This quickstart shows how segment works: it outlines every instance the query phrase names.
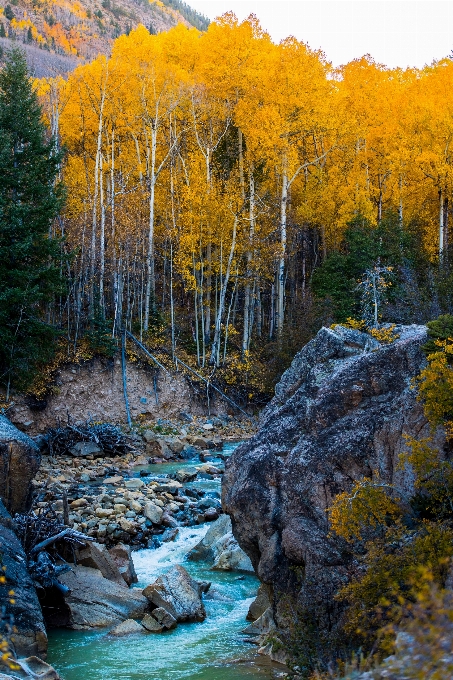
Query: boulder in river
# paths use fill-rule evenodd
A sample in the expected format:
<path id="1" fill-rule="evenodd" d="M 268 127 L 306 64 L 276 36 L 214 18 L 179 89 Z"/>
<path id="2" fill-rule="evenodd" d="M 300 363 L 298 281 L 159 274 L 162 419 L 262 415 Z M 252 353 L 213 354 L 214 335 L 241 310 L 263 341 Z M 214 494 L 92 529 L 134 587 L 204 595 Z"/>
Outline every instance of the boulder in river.
<path id="1" fill-rule="evenodd" d="M 142 618 L 148 603 L 145 597 L 137 590 L 130 589 L 104 578 L 99 570 L 82 566 L 77 566 L 60 577 L 60 581 L 72 591 L 65 598 L 66 621 L 60 621 L 60 625 L 75 629 L 85 629 L 111 626 L 130 618 Z"/>
<path id="2" fill-rule="evenodd" d="M 253 572 L 253 567 L 249 558 L 239 546 L 233 535 L 232 530 L 231 520 L 229 516 L 224 514 L 219 517 L 210 527 L 202 540 L 188 553 L 187 558 L 193 561 L 206 561 L 213 569 L 229 571 L 233 570 L 248 571 Z"/>
<path id="3" fill-rule="evenodd" d="M 313 617 L 321 634 L 335 635 L 342 615 L 341 603 L 334 599 L 335 594 L 348 580 L 348 554 L 342 541 L 330 534 L 326 511 L 337 494 L 350 491 L 355 481 L 374 476 L 376 470 L 384 483 L 395 484 L 410 495 L 413 482 L 412 476 L 398 467 L 399 454 L 406 450 L 406 435 L 420 438 L 430 436 L 430 428 L 411 381 L 427 363 L 421 348 L 427 337 L 426 327 L 413 325 L 395 327 L 397 338 L 390 344 L 382 345 L 369 335 L 345 327 L 323 328 L 296 356 L 276 387 L 275 396 L 261 415 L 260 429 L 254 437 L 235 450 L 226 464 L 222 493 L 224 510 L 232 517 L 233 530 L 239 544 L 250 557 L 259 579 L 270 587 L 275 621 L 280 629 L 289 628 L 287 601 L 296 602 L 300 609 Z M 434 437 L 441 451 L 445 440 L 443 432 L 439 429 Z"/>
<path id="4" fill-rule="evenodd" d="M 31 505 L 32 497 L 31 498 L 32 489 L 31 482 L 39 468 L 41 460 L 41 456 L 38 446 L 31 438 L 19 430 L 4 416 L 0 414 L 0 498 L 8 511 L 12 514 L 28 511 Z"/>
<path id="5" fill-rule="evenodd" d="M 110 635 L 117 637 L 121 637 L 133 634 L 140 634 L 144 632 L 143 626 L 138 623 L 133 619 L 127 619 L 116 626 L 110 631 Z"/>
<path id="6" fill-rule="evenodd" d="M 207 615 L 201 597 L 201 584 L 194 580 L 182 566 L 177 565 L 161 576 L 152 584 L 146 587 L 143 591 L 143 595 L 157 608 L 163 608 L 172 615 L 177 622 L 184 621 L 203 621 Z"/>
<path id="7" fill-rule="evenodd" d="M 154 609 L 152 613 L 153 617 L 157 620 L 158 624 L 162 626 L 166 630 L 171 630 L 177 627 L 177 620 L 166 609 L 162 607 L 157 607 L 159 608 Z"/>

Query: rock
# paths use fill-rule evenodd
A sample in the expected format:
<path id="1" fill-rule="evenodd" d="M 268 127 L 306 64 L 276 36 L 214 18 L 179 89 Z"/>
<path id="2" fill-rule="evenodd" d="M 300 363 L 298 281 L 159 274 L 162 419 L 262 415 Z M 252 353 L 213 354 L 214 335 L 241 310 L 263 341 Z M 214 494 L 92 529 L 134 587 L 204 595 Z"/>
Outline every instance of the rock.
<path id="1" fill-rule="evenodd" d="M 204 518 L 206 522 L 210 522 L 214 521 L 219 517 L 219 513 L 217 509 L 210 507 L 205 511 L 204 516 Z"/>
<path id="2" fill-rule="evenodd" d="M 114 475 L 116 476 L 109 477 L 105 479 L 104 480 L 104 484 L 113 485 L 118 484 L 123 482 L 123 477 L 118 475 Z"/>
<path id="3" fill-rule="evenodd" d="M 420 326 L 402 326 L 395 329 L 400 337 L 389 345 L 380 345 L 368 334 L 337 326 L 334 330 L 323 328 L 297 355 L 277 386 L 274 398 L 262 413 L 259 431 L 253 438 L 236 449 L 226 464 L 222 493 L 223 507 L 232 517 L 234 534 L 239 544 L 250 557 L 259 579 L 269 586 L 277 625 L 283 629 L 288 627 L 284 602 L 294 601 L 314 617 L 321 634 L 337 634 L 342 608 L 333 596 L 348 579 L 347 552 L 341 540 L 329 534 L 326 511 L 338 493 L 349 491 L 355 481 L 372 476 L 377 469 L 383 482 L 395 484 L 411 494 L 413 481 L 411 475 L 398 468 L 399 454 L 406 449 L 405 434 L 419 438 L 430 436 L 430 428 L 410 381 L 427 364 L 420 347 L 427 339 L 426 327 Z M 439 430 L 434 437 L 442 451 L 444 434 Z M 294 575 L 298 566 L 303 577 Z"/>
<path id="4" fill-rule="evenodd" d="M 163 628 L 167 630 L 171 630 L 177 627 L 177 621 L 164 607 L 159 607 L 153 610 L 153 614 L 158 622 Z"/>
<path id="5" fill-rule="evenodd" d="M 12 514 L 26 512 L 31 508 L 32 495 L 32 481 L 39 468 L 41 460 L 41 454 L 37 445 L 30 437 L 19 430 L 4 416 L 0 414 L 0 497 L 6 508 Z"/>
<path id="6" fill-rule="evenodd" d="M 154 442 L 158 439 L 158 437 L 156 433 L 152 430 L 145 430 L 143 433 L 143 438 L 147 443 Z"/>
<path id="7" fill-rule="evenodd" d="M 88 503 L 87 499 L 83 498 L 82 498 L 74 500 L 70 504 L 70 508 L 79 508 L 84 507 L 88 505 Z"/>
<path id="8" fill-rule="evenodd" d="M 110 631 L 110 635 L 112 635 L 116 637 L 120 637 L 133 634 L 139 634 L 144 633 L 143 626 L 138 623 L 133 619 L 127 619 L 116 626 Z"/>
<path id="9" fill-rule="evenodd" d="M 69 451 L 70 454 L 75 457 L 84 457 L 92 455 L 96 457 L 100 457 L 104 455 L 103 450 L 96 443 L 92 442 L 77 442 Z"/>
<path id="10" fill-rule="evenodd" d="M 132 551 L 130 546 L 121 543 L 119 543 L 108 550 L 109 555 L 115 563 L 122 577 L 128 586 L 132 585 L 133 583 L 137 583 L 138 580 L 134 565 L 132 558 Z"/>
<path id="11" fill-rule="evenodd" d="M 0 603 L 6 605 L 6 612 L 14 617 L 14 624 L 16 629 L 11 638 L 14 650 L 17 656 L 45 656 L 47 649 L 47 636 L 43 616 L 35 588 L 27 569 L 26 557 L 21 544 L 14 531 L 14 525 L 2 502 L 0 500 L 0 549 L 2 556 L 2 565 L 6 567 L 7 584 L 0 586 Z M 8 604 L 8 593 L 10 589 L 14 590 L 14 604 Z"/>
<path id="12" fill-rule="evenodd" d="M 131 490 L 135 490 L 140 489 L 145 486 L 145 484 L 142 479 L 137 478 L 133 478 L 128 480 L 124 482 L 124 486 L 128 489 Z"/>
<path id="13" fill-rule="evenodd" d="M 110 626 L 130 618 L 142 618 L 148 601 L 140 592 L 126 588 L 104 578 L 99 570 L 82 566 L 77 566 L 60 577 L 61 582 L 70 588 L 71 592 L 65 599 L 66 609 L 66 619 L 64 626 L 75 629 L 85 629 Z"/>
<path id="14" fill-rule="evenodd" d="M 173 567 L 167 572 L 161 576 L 152 584 L 146 587 L 143 591 L 143 595 L 156 607 L 162 607 L 174 617 L 178 622 L 183 621 L 203 621 L 206 616 L 205 609 L 201 599 L 201 588 L 199 583 L 193 579 L 183 567 L 178 565 Z"/>
<path id="15" fill-rule="evenodd" d="M 161 520 L 162 525 L 163 525 L 170 528 L 176 528 L 178 527 L 178 523 L 176 519 L 167 512 L 163 512 Z"/>
<path id="16" fill-rule="evenodd" d="M 164 532 L 161 537 L 162 542 L 174 542 L 177 537 L 179 533 L 179 529 L 177 528 L 169 528 L 164 531 Z"/>
<path id="17" fill-rule="evenodd" d="M 227 515 L 221 515 L 211 526 L 204 537 L 187 555 L 187 559 L 194 561 L 204 560 L 213 568 L 217 570 L 232 570 L 253 571 L 253 567 L 248 556 L 242 550 L 237 543 L 232 533 L 231 518 Z"/>
<path id="18" fill-rule="evenodd" d="M 118 568 L 114 560 L 104 546 L 98 543 L 89 541 L 84 548 L 78 550 L 77 555 L 77 563 L 82 566 L 89 567 L 99 570 L 103 577 L 120 585 L 125 587 L 125 581 Z"/>
<path id="19" fill-rule="evenodd" d="M 156 439 L 148 442 L 146 446 L 146 450 L 147 454 L 155 456 L 167 460 L 171 459 L 174 455 L 163 439 L 156 438 Z"/>
<path id="20" fill-rule="evenodd" d="M 212 570 L 231 571 L 241 571 L 254 572 L 250 559 L 239 546 L 232 532 L 219 539 L 213 547 L 214 555 L 214 561 L 212 565 Z"/>
<path id="21" fill-rule="evenodd" d="M 60 677 L 54 668 L 36 656 L 29 656 L 31 657 L 15 659 L 15 663 L 21 667 L 17 670 L 11 671 L 11 675 L 7 675 L 0 672 L 0 680 L 6 679 L 11 680 L 21 679 L 28 680 L 60 680 Z"/>
<path id="22" fill-rule="evenodd" d="M 249 621 L 255 621 L 262 616 L 262 615 L 271 605 L 269 597 L 266 586 L 262 583 L 259 587 L 257 595 L 255 599 L 250 606 L 246 618 Z"/>
<path id="23" fill-rule="evenodd" d="M 166 443 L 171 452 L 178 455 L 179 454 L 183 451 L 185 444 L 180 440 L 176 438 L 171 438 L 173 439 L 168 439 L 167 438 Z"/>
<path id="24" fill-rule="evenodd" d="M 160 633 L 164 631 L 164 626 L 157 621 L 152 615 L 146 614 L 141 622 L 142 625 L 147 631 L 155 633 Z"/>
<path id="25" fill-rule="evenodd" d="M 245 634 L 255 636 L 259 636 L 268 635 L 276 630 L 275 622 L 273 616 L 272 608 L 270 607 L 264 611 L 260 617 L 244 629 L 243 632 Z"/>
<path id="26" fill-rule="evenodd" d="M 201 436 L 195 436 L 191 438 L 191 442 L 196 448 L 204 450 L 208 448 L 208 446 L 207 439 Z"/>
<path id="27" fill-rule="evenodd" d="M 143 513 L 145 517 L 151 521 L 152 523 L 157 525 L 161 523 L 163 512 L 162 508 L 161 508 L 152 502 L 147 502 L 144 507 Z"/>
<path id="28" fill-rule="evenodd" d="M 155 491 L 159 493 L 169 493 L 175 496 L 181 488 L 182 490 L 182 485 L 179 481 L 175 480 L 170 480 L 165 483 L 159 484 L 155 487 Z"/>
<path id="29" fill-rule="evenodd" d="M 195 479 L 197 475 L 197 470 L 195 469 L 188 469 L 182 468 L 182 469 L 176 471 L 176 478 L 180 483 L 184 484 L 191 481 Z"/>

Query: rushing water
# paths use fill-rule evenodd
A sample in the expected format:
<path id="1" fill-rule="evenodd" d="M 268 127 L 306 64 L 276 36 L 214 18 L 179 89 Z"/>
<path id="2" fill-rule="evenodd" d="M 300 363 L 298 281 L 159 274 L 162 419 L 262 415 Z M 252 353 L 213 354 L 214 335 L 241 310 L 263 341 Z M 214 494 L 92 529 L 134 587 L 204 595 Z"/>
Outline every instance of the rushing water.
<path id="1" fill-rule="evenodd" d="M 208 525 L 181 528 L 176 541 L 163 544 L 159 549 L 138 551 L 133 554 L 140 588 L 145 587 L 174 564 L 182 564 L 198 580 L 212 581 L 211 589 L 204 598 L 207 615 L 205 622 L 181 624 L 173 631 L 161 634 L 147 634 L 113 639 L 104 632 L 75 631 L 62 629 L 50 631 L 48 660 L 66 680 L 249 680 L 254 677 L 263 680 L 275 677 L 267 659 L 256 655 L 256 648 L 246 643 L 241 632 L 246 624 L 246 613 L 257 589 L 257 580 L 253 575 L 212 571 L 203 563 L 186 562 L 183 557 L 206 533 Z M 149 476 L 171 474 L 178 468 L 200 464 L 199 460 L 183 463 L 148 466 Z M 220 490 L 220 481 L 198 480 L 196 486 L 207 490 Z M 223 452 L 229 454 L 235 446 L 229 445 Z"/>

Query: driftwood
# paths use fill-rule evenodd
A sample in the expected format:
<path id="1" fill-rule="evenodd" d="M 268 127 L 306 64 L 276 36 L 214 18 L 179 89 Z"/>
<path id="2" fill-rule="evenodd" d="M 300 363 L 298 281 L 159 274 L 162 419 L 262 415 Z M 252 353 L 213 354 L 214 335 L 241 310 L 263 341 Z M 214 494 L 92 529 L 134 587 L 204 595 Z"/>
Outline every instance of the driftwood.
<path id="1" fill-rule="evenodd" d="M 79 442 L 92 442 L 98 445 L 106 455 L 116 455 L 126 453 L 134 449 L 127 437 L 120 428 L 108 423 L 104 424 L 91 424 L 88 422 L 83 425 L 73 425 L 69 424 L 65 427 L 61 427 L 49 429 L 46 436 L 50 454 L 53 455 L 66 454 L 73 446 Z"/>
<path id="2" fill-rule="evenodd" d="M 17 534 L 22 543 L 27 559 L 29 572 L 34 581 L 36 587 L 43 588 L 57 587 L 64 595 L 68 593 L 69 589 L 58 581 L 58 576 L 71 568 L 60 554 L 70 549 L 75 563 L 75 549 L 94 539 L 63 524 L 58 517 L 50 504 L 36 512 L 30 512 L 26 514 L 17 514 L 14 518 Z M 56 564 L 57 560 L 63 564 Z"/>

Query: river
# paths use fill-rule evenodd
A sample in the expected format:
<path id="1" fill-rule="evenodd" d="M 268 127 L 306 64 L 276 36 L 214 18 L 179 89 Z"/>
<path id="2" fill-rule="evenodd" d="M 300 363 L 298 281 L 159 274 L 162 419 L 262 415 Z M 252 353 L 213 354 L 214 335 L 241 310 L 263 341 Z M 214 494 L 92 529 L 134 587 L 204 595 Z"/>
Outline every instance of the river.
<path id="1" fill-rule="evenodd" d="M 245 617 L 257 590 L 258 580 L 251 574 L 212 571 L 202 562 L 185 561 L 186 553 L 201 540 L 210 525 L 180 528 L 177 539 L 156 549 L 141 550 L 133 553 L 134 563 L 139 581 L 136 587 L 143 588 L 173 565 L 183 564 L 195 579 L 212 582 L 211 590 L 204 597 L 207 616 L 203 623 L 179 624 L 176 630 L 158 635 L 150 634 L 118 638 L 109 637 L 106 632 L 78 631 L 59 629 L 49 631 L 48 662 L 54 666 L 65 680 L 244 680 L 254 678 L 266 680 L 280 675 L 266 658 L 258 655 L 255 648 L 247 643 L 241 631 L 247 624 Z M 199 464 L 199 460 L 184 463 L 150 466 L 147 470 L 151 477 L 174 473 L 174 469 Z M 206 490 L 220 490 L 220 481 L 197 480 L 193 485 Z M 228 455 L 236 446 L 228 445 L 223 452 Z M 215 455 L 211 460 L 215 463 Z"/>

